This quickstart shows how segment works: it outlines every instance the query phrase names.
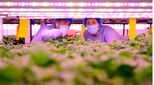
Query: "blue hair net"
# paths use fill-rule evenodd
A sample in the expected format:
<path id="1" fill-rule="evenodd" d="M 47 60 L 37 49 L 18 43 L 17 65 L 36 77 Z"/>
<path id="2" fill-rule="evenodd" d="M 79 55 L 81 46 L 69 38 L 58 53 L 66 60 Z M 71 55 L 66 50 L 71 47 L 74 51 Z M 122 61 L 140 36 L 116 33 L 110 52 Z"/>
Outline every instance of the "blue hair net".
<path id="1" fill-rule="evenodd" d="M 101 18 L 93 18 L 96 19 L 100 26 L 103 24 L 101 23 L 103 23 Z M 83 24 L 86 28 L 86 22 L 88 19 L 92 19 L 90 18 L 86 18 L 83 20 Z"/>
<path id="2" fill-rule="evenodd" d="M 58 18 L 56 19 L 55 19 L 54 18 L 53 23 L 55 23 L 55 20 L 58 21 L 64 21 L 62 20 L 67 21 L 71 22 L 71 25 L 74 21 L 73 18 Z"/>

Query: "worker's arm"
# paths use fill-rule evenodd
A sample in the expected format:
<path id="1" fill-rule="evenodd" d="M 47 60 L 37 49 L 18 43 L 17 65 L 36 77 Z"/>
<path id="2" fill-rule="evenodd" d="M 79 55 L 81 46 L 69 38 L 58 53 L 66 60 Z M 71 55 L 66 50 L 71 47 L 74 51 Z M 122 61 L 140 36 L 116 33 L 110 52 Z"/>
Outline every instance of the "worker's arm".
<path id="1" fill-rule="evenodd" d="M 112 28 L 110 27 L 108 27 L 108 28 L 104 30 L 104 34 L 105 42 L 109 43 L 110 44 L 114 41 L 112 40 L 123 41 L 127 41 L 128 39 L 121 35 Z"/>
<path id="2" fill-rule="evenodd" d="M 49 26 L 45 25 L 41 25 L 39 30 L 38 31 L 35 35 L 31 42 L 32 45 L 33 42 L 37 42 L 41 41 L 42 32 L 43 34 L 45 30 L 49 29 Z"/>
<path id="3" fill-rule="evenodd" d="M 83 34 L 83 36 L 86 42 L 88 40 L 88 36 L 89 36 L 86 30 Z"/>
<path id="4" fill-rule="evenodd" d="M 66 30 L 64 29 L 50 29 L 52 30 L 48 30 L 42 34 L 41 39 L 43 41 L 48 41 L 51 37 L 53 39 L 57 39 L 59 37 L 65 37 L 66 35 Z"/>

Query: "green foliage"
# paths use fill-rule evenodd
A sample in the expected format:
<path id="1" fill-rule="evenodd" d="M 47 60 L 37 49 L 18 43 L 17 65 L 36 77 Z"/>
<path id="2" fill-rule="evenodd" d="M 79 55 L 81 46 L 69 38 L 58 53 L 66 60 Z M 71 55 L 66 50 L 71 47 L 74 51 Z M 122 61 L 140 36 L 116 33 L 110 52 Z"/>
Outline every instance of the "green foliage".
<path id="1" fill-rule="evenodd" d="M 148 47 L 150 48 L 147 48 L 147 54 L 151 56 L 152 56 L 152 46 L 152 45 Z"/>
<path id="2" fill-rule="evenodd" d="M 132 67 L 128 65 L 120 65 L 117 69 L 116 71 L 117 75 L 118 75 L 124 78 L 133 78 L 134 76 L 134 67 Z"/>
<path id="3" fill-rule="evenodd" d="M 41 48 L 41 47 L 40 47 L 33 48 L 36 50 L 33 50 L 30 54 L 32 61 L 39 66 L 47 66 L 51 64 L 55 63 L 55 61 L 51 59 L 50 60 L 50 55 L 47 51 L 47 50 Z"/>
<path id="4" fill-rule="evenodd" d="M 140 71 L 136 72 L 135 76 L 135 80 L 136 79 L 138 83 L 141 82 L 145 81 L 145 79 L 147 79 L 152 82 L 152 64 L 151 66 L 144 68 L 143 67 Z"/>
<path id="5" fill-rule="evenodd" d="M 130 52 L 126 51 L 123 51 L 119 53 L 119 56 L 129 58 L 132 56 Z"/>
<path id="6" fill-rule="evenodd" d="M 21 70 L 14 66 L 10 65 L 4 68 L 0 69 L 0 82 L 5 83 L 12 83 L 17 82 L 21 79 L 22 73 L 21 75 Z"/>
<path id="7" fill-rule="evenodd" d="M 43 42 L 39 43 L 36 43 L 32 45 L 15 45 L 11 42 L 7 44 L 3 43 L 0 43 L 0 85 L 151 85 L 152 81 L 152 38 L 147 37 L 147 33 L 138 35 L 135 39 L 131 39 L 127 42 L 123 41 L 120 42 L 115 40 L 112 44 L 102 43 L 98 41 L 92 41 L 90 40 L 86 41 L 78 36 L 73 39 L 71 37 L 61 38 L 58 39 L 58 42 L 55 42 L 54 39 L 50 39 L 47 43 Z"/>
<path id="8" fill-rule="evenodd" d="M 30 68 L 26 67 L 23 68 L 23 72 L 22 81 L 26 82 L 25 83 L 25 85 L 34 85 L 38 84 L 37 81 L 36 77 L 34 73 Z"/>
<path id="9" fill-rule="evenodd" d="M 15 45 L 24 44 L 25 43 L 25 39 L 23 38 L 18 39 L 20 40 L 16 40 L 16 35 L 6 35 L 8 36 L 3 36 L 3 41 L 2 39 L 3 43 L 5 43 L 7 45 Z"/>

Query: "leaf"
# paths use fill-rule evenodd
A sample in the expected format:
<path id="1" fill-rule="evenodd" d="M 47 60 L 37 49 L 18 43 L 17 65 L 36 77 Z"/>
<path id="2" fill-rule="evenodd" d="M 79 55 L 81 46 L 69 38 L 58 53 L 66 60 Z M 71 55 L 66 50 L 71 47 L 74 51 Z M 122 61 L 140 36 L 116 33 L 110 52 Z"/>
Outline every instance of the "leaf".
<path id="1" fill-rule="evenodd" d="M 139 41 L 139 38 L 137 37 L 134 38 L 135 41 Z"/>
<path id="2" fill-rule="evenodd" d="M 62 36 L 61 38 L 60 36 L 58 39 L 58 42 L 62 42 L 63 40 Z"/>
<path id="3" fill-rule="evenodd" d="M 39 46 L 41 47 L 37 47 L 33 48 L 33 50 L 30 54 L 32 61 L 39 66 L 43 66 L 41 67 L 46 66 L 47 66 L 51 64 L 51 62 L 52 64 L 54 60 L 51 60 L 50 58 L 50 54 L 49 54 L 47 49 L 43 49 L 43 47 Z"/>
<path id="4" fill-rule="evenodd" d="M 63 49 L 59 51 L 61 54 L 65 54 L 67 51 L 67 49 Z"/>
<path id="5" fill-rule="evenodd" d="M 24 67 L 23 70 L 23 74 L 22 79 L 24 82 L 25 83 L 29 85 L 37 85 L 37 81 L 36 77 L 34 73 L 30 68 L 26 67 Z"/>
<path id="6" fill-rule="evenodd" d="M 0 53 L 0 54 L 2 57 L 13 58 L 13 56 L 12 56 L 7 52 L 4 52 Z"/>
<path id="7" fill-rule="evenodd" d="M 124 78 L 132 78 L 134 75 L 134 67 L 132 67 L 128 65 L 120 65 L 117 69 L 116 74 Z"/>
<path id="8" fill-rule="evenodd" d="M 136 44 L 133 42 L 129 44 L 131 45 L 129 46 L 133 46 L 133 48 Z"/>
<path id="9" fill-rule="evenodd" d="M 148 47 L 150 48 L 147 48 L 147 54 L 151 56 L 152 56 L 152 46 L 152 45 Z"/>
<path id="10" fill-rule="evenodd" d="M 149 66 L 149 67 L 141 69 L 141 70 L 136 73 L 135 77 L 138 82 L 143 81 L 147 78 L 151 78 L 152 80 L 152 66 Z M 150 82 L 151 82 L 151 81 L 150 80 Z"/>
<path id="11" fill-rule="evenodd" d="M 119 56 L 129 58 L 132 56 L 130 52 L 126 51 L 123 51 L 119 53 Z"/>
<path id="12" fill-rule="evenodd" d="M 10 83 L 19 81 L 21 78 L 21 70 L 14 66 L 10 65 L 2 69 L 0 69 L 0 81 L 6 83 Z"/>

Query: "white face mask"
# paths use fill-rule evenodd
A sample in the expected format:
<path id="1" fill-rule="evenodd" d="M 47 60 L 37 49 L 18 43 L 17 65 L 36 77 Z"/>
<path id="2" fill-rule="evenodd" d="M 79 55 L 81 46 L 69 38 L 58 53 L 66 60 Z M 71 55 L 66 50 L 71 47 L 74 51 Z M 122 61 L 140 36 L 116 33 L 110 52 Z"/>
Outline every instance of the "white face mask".
<path id="1" fill-rule="evenodd" d="M 61 29 L 63 28 L 69 30 L 69 26 L 63 25 L 59 25 L 57 21 L 56 26 L 56 28 Z"/>
<path id="2" fill-rule="evenodd" d="M 87 26 L 87 31 L 92 34 L 94 34 L 98 31 L 99 27 L 98 25 L 95 25 L 91 26 Z"/>
<path id="3" fill-rule="evenodd" d="M 69 27 L 65 25 L 60 25 L 60 29 L 63 29 L 61 28 L 68 30 L 69 30 Z"/>

